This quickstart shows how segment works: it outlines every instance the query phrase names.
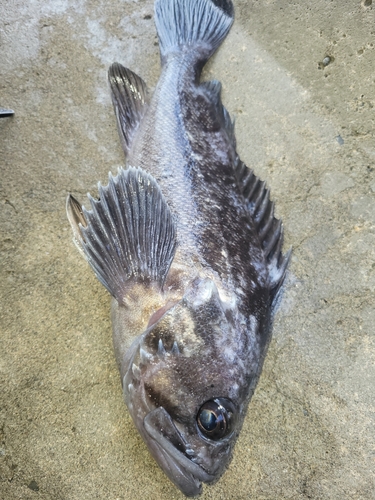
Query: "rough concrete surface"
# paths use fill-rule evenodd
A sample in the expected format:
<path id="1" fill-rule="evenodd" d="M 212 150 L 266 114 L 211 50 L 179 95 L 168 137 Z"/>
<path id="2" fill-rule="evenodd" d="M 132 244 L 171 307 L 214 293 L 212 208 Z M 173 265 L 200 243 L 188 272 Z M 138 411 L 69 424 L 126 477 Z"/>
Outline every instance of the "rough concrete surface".
<path id="1" fill-rule="evenodd" d="M 375 68 L 375 7 L 370 0 L 294 0 L 235 0 L 236 20 L 228 39 L 205 70 L 205 79 L 216 77 L 223 82 L 223 101 L 236 119 L 238 146 L 242 159 L 267 181 L 285 227 L 285 248 L 293 245 L 293 257 L 282 303 L 275 322 L 273 340 L 230 467 L 218 484 L 204 487 L 203 499 L 375 499 L 375 342 L 374 338 L 375 236 L 375 151 L 374 144 Z M 135 430 L 122 399 L 120 381 L 112 350 L 108 295 L 74 247 L 65 213 L 65 197 L 70 191 L 83 201 L 87 190 L 95 194 L 97 180 L 106 183 L 108 173 L 124 163 L 106 80 L 107 67 L 116 60 L 135 70 L 154 88 L 160 71 L 152 0 L 14 0 L 0 4 L 0 106 L 15 109 L 15 117 L 0 120 L 1 183 L 0 500 L 183 499 L 183 495 L 164 477 Z"/>

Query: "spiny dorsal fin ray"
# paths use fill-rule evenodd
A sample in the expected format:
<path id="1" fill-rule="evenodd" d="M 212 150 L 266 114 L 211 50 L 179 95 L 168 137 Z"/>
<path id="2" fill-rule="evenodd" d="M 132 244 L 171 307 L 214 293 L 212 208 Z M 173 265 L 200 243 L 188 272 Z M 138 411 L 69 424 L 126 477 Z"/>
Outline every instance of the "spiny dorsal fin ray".
<path id="1" fill-rule="evenodd" d="M 201 82 L 201 87 L 204 88 L 207 93 L 210 97 L 212 101 L 212 102 L 215 106 L 220 107 L 222 106 L 221 99 L 221 93 L 222 85 L 220 81 L 214 79 L 214 80 L 207 81 L 205 82 Z"/>
<path id="2" fill-rule="evenodd" d="M 80 224 L 85 227 L 87 224 L 82 211 L 82 207 L 80 203 L 70 194 L 67 198 L 66 206 L 67 216 L 72 228 L 73 232 L 73 241 L 81 254 L 85 256 L 82 244 L 81 245 L 82 237 L 79 227 Z"/>
<path id="3" fill-rule="evenodd" d="M 110 175 L 108 186 L 103 187 L 99 184 L 99 200 L 95 200 L 89 195 L 92 210 L 87 210 L 69 195 L 67 202 L 68 217 L 73 230 L 74 240 L 101 282 L 118 302 L 122 303 L 127 290 L 132 282 L 155 282 L 161 289 L 163 285 L 174 257 L 176 246 L 176 232 L 171 213 L 155 180 L 141 169 L 130 168 L 126 170 L 120 169 L 116 177 Z"/>
<path id="4" fill-rule="evenodd" d="M 112 100 L 117 120 L 118 129 L 125 154 L 130 150 L 133 138 L 145 113 L 149 100 L 148 90 L 146 84 L 143 79 L 127 68 L 118 63 L 114 63 L 110 68 L 108 74 L 109 81 L 111 88 Z"/>
<path id="5" fill-rule="evenodd" d="M 257 228 L 260 240 L 268 266 L 272 296 L 274 298 L 283 282 L 291 253 L 291 249 L 284 255 L 282 254 L 283 234 L 282 222 L 274 217 L 274 204 L 269 198 L 269 191 L 264 183 L 237 157 L 235 168 L 235 175 L 251 216 L 255 223 Z"/>
<path id="6" fill-rule="evenodd" d="M 203 82 L 199 85 L 204 91 L 209 98 L 215 110 L 216 114 L 220 121 L 222 127 L 227 133 L 229 139 L 235 150 L 236 147 L 236 141 L 234 131 L 234 120 L 232 120 L 228 111 L 223 105 L 221 101 L 221 91 L 222 87 L 221 83 L 217 80 L 210 80 L 212 81 Z"/>

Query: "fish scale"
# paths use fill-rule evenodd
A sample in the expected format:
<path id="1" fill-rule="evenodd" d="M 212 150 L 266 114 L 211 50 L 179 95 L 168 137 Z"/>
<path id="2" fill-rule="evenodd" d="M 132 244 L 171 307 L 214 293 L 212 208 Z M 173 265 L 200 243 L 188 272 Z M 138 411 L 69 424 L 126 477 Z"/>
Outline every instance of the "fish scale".
<path id="1" fill-rule="evenodd" d="M 140 167 L 151 173 L 156 180 L 174 215 L 178 229 L 178 238 L 182 260 L 194 253 L 196 246 L 196 241 L 193 229 L 198 216 L 191 194 L 191 182 L 186 158 L 191 155 L 191 149 L 182 120 L 179 99 L 179 89 L 184 86 L 183 82 L 187 71 L 191 71 L 191 66 L 182 65 L 177 57 L 173 60 L 169 61 L 159 81 L 146 115 L 127 157 L 127 164 Z"/>

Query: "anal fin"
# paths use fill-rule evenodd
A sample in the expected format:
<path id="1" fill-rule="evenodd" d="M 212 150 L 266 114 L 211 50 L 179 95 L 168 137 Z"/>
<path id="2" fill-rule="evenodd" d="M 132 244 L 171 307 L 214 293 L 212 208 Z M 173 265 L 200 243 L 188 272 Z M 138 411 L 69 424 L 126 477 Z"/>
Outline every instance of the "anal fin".
<path id="1" fill-rule="evenodd" d="M 127 68 L 118 63 L 113 63 L 108 72 L 108 77 L 111 89 L 112 100 L 117 120 L 118 129 L 125 154 L 129 153 L 134 135 L 137 130 L 146 110 L 149 99 L 147 87 L 143 79 Z"/>
<path id="2" fill-rule="evenodd" d="M 95 200 L 89 195 L 92 210 L 86 210 L 70 195 L 67 201 L 67 214 L 73 230 L 75 242 L 84 255 L 99 280 L 119 303 L 123 303 L 124 297 L 131 284 L 135 282 L 155 283 L 162 288 L 175 254 L 176 244 L 176 232 L 171 213 L 155 180 L 142 169 L 130 168 L 126 170 L 120 169 L 116 177 L 110 175 L 108 184 L 105 188 L 99 184 L 99 200 Z"/>

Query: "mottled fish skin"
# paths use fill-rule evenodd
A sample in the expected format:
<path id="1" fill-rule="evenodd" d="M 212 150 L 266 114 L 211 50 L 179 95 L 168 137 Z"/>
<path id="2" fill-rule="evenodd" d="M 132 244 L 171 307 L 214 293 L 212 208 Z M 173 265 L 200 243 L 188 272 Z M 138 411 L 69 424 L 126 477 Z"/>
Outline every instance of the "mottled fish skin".
<path id="1" fill-rule="evenodd" d="M 220 101 L 220 82 L 200 82 L 201 69 L 228 33 L 233 20 L 233 6 L 231 0 L 155 0 L 155 18 L 160 42 L 162 70 L 158 84 L 151 99 L 144 80 L 115 62 L 109 73 L 113 101 L 128 169 L 109 179 L 108 187 L 99 187 L 100 201 L 91 200 L 92 210 L 86 210 L 72 196 L 68 198 L 67 211 L 73 230 L 75 243 L 91 265 L 98 278 L 112 295 L 112 317 L 114 349 L 121 376 L 125 401 L 136 426 L 152 454 L 171 481 L 187 496 L 199 495 L 203 483 L 215 482 L 227 467 L 249 403 L 259 377 L 270 338 L 275 301 L 284 279 L 290 253 L 282 255 L 282 225 L 273 215 L 273 205 L 264 184 L 242 163 L 237 154 L 233 123 Z"/>

